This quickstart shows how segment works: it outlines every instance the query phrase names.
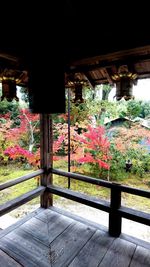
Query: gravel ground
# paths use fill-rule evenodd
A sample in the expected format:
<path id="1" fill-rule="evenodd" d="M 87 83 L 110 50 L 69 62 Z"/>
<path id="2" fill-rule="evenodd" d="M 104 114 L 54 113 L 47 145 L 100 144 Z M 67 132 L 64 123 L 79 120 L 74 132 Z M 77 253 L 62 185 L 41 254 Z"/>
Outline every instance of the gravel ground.
<path id="1" fill-rule="evenodd" d="M 77 203 L 75 203 L 72 201 L 61 198 L 61 200 L 57 201 L 54 202 L 54 206 L 58 207 L 71 212 L 72 213 L 87 219 L 105 226 L 108 227 L 108 214 L 105 212 Z M 144 240 L 150 242 L 150 227 L 148 226 L 143 225 L 129 220 L 123 219 L 122 226 L 122 232 L 127 234 Z M 16 222 L 16 221 L 30 212 L 38 208 L 40 206 L 38 205 L 34 205 L 34 206 L 25 204 L 27 205 L 25 205 L 20 207 L 14 211 L 1 217 L 0 220 L 0 228 L 3 229 L 7 228 L 7 227 Z"/>

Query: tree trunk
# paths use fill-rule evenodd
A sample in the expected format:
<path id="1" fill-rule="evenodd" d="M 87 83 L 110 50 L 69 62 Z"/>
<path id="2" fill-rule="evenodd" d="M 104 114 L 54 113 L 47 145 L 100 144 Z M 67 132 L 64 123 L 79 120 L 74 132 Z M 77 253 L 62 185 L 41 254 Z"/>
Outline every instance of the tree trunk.
<path id="1" fill-rule="evenodd" d="M 108 97 L 111 90 L 112 89 L 110 85 L 103 85 L 102 92 L 102 100 L 107 100 L 108 102 Z"/>

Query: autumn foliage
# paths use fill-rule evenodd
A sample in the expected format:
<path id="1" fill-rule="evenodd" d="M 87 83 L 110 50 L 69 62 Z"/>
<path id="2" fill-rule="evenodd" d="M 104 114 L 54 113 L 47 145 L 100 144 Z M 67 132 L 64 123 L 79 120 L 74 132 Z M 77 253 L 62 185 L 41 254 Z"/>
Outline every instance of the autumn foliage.
<path id="1" fill-rule="evenodd" d="M 108 169 L 110 168 L 109 161 L 111 158 L 109 150 L 110 146 L 110 143 L 107 137 L 106 138 L 104 127 L 101 126 L 95 127 L 88 126 L 88 128 L 87 132 L 83 133 L 81 137 L 80 136 L 80 141 L 84 146 L 84 156 L 79 158 L 79 162 L 82 163 L 89 163 L 93 165 L 97 165 L 100 167 L 98 168 Z"/>
<path id="2" fill-rule="evenodd" d="M 146 141 L 147 139 L 147 144 L 150 143 L 150 132 L 149 130 L 145 128 L 140 125 L 136 124 L 135 124 L 129 129 L 125 127 L 120 127 L 117 129 L 117 133 L 113 139 L 114 145 L 115 143 L 116 149 L 118 149 L 121 153 L 125 153 L 128 150 L 132 148 L 133 149 L 140 149 L 141 147 L 140 142 L 144 137 Z"/>

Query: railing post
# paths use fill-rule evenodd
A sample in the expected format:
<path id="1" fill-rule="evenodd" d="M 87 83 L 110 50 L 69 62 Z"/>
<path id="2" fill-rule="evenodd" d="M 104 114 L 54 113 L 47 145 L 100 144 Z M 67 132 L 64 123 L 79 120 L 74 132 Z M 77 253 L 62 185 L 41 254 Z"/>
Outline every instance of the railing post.
<path id="1" fill-rule="evenodd" d="M 121 191 L 118 185 L 118 184 L 113 183 L 112 185 L 111 192 L 111 201 L 110 206 L 111 208 L 109 216 L 109 233 L 111 236 L 118 237 L 121 233 L 121 229 L 122 219 L 120 215 L 118 213 L 118 209 L 120 208 L 121 204 Z"/>
<path id="2" fill-rule="evenodd" d="M 53 146 L 52 123 L 52 119 L 50 115 L 48 114 L 41 114 L 40 117 L 40 147 L 41 169 L 42 167 L 45 171 L 46 172 L 42 175 L 41 176 L 41 185 L 46 187 L 47 185 L 52 184 L 52 173 L 48 173 L 48 169 L 53 167 Z M 41 207 L 46 208 L 53 205 L 53 196 L 49 192 L 45 190 L 46 191 L 42 194 L 40 202 L 41 202 Z"/>

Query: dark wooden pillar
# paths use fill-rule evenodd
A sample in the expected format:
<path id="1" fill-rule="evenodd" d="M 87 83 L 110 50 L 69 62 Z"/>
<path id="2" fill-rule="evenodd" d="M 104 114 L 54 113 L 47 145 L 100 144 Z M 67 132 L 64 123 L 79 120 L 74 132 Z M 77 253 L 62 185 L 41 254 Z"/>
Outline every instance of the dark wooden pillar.
<path id="1" fill-rule="evenodd" d="M 68 172 L 70 172 L 71 162 L 71 158 L 70 143 L 70 127 L 71 123 L 70 118 L 70 88 L 68 88 Z M 70 179 L 68 176 L 68 189 L 70 189 Z"/>
<path id="2" fill-rule="evenodd" d="M 53 167 L 53 148 L 52 121 L 51 115 L 47 114 L 41 114 L 40 117 L 40 146 L 41 144 L 40 148 L 41 164 L 41 168 L 44 168 L 45 170 L 45 174 L 41 175 L 41 185 L 46 186 L 50 184 L 52 184 L 52 173 L 48 174 L 48 169 Z M 51 194 L 46 191 L 45 191 L 41 197 L 41 202 L 40 200 L 41 205 L 42 206 L 40 207 L 47 208 L 52 205 L 53 205 L 53 201 L 52 194 Z"/>
<path id="3" fill-rule="evenodd" d="M 121 229 L 122 219 L 120 215 L 118 213 L 118 209 L 120 208 L 121 204 L 121 192 L 118 186 L 114 184 L 114 185 L 111 189 L 111 210 L 109 216 L 109 233 L 111 236 L 118 237 L 121 233 Z"/>

